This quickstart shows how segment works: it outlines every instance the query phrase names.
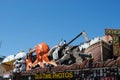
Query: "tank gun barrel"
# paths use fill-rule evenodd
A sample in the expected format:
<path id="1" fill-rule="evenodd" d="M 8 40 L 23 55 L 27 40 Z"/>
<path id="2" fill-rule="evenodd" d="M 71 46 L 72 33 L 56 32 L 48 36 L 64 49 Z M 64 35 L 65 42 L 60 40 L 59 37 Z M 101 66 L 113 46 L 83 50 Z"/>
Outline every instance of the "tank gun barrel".
<path id="1" fill-rule="evenodd" d="M 79 53 L 79 56 L 84 57 L 92 58 L 92 55 L 91 54 Z"/>
<path id="2" fill-rule="evenodd" d="M 65 41 L 65 45 L 64 43 L 61 48 L 58 52 L 59 53 L 61 53 L 63 49 L 66 49 L 64 48 L 70 45 L 70 44 L 80 36 L 82 35 L 82 32 L 77 35 L 77 36 L 67 43 Z"/>
<path id="3" fill-rule="evenodd" d="M 80 33 L 68 43 L 65 45 L 68 46 L 70 44 L 80 36 L 84 33 L 82 32 Z"/>

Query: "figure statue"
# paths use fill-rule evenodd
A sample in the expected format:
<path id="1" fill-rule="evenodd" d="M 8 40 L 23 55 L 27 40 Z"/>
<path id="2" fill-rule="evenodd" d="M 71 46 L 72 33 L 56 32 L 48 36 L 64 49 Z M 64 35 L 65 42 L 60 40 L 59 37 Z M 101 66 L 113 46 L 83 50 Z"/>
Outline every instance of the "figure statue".
<path id="1" fill-rule="evenodd" d="M 32 68 L 33 57 L 32 54 L 36 51 L 33 49 L 31 47 L 27 56 L 26 63 L 26 70 L 31 70 Z"/>
<path id="2" fill-rule="evenodd" d="M 22 71 L 25 71 L 26 67 L 25 61 L 26 57 L 26 53 L 23 51 L 19 52 L 15 57 L 15 62 L 13 63 L 14 67 L 13 71 L 14 73 L 18 73 Z"/>

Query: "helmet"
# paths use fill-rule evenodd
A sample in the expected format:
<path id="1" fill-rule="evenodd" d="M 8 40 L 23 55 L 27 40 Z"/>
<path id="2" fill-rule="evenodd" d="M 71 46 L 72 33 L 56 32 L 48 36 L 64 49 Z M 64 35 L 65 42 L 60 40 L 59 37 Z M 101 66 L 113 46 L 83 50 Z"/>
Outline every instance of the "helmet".
<path id="1" fill-rule="evenodd" d="M 49 49 L 49 46 L 45 43 L 41 43 L 39 44 L 35 47 L 35 49 L 37 54 L 42 55 L 48 53 Z"/>

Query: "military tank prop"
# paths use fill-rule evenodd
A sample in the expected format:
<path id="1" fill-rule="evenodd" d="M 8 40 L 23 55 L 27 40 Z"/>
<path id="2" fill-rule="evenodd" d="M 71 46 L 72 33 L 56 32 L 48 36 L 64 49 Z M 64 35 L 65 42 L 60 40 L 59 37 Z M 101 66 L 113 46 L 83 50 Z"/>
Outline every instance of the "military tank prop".
<path id="1" fill-rule="evenodd" d="M 105 36 L 101 37 L 97 37 L 91 40 L 89 40 L 85 32 L 82 32 L 79 34 L 77 36 L 67 43 L 65 40 L 61 41 L 58 45 L 54 46 L 50 49 L 48 45 L 45 43 L 41 43 L 35 46 L 37 47 L 33 48 L 31 48 L 28 53 L 19 52 L 24 56 L 22 56 L 18 59 L 17 57 L 14 64 L 14 68 L 12 74 L 13 80 L 53 80 L 51 79 L 57 80 L 55 79 L 64 80 L 119 80 L 120 76 L 120 30 L 118 29 L 105 29 Z M 74 46 L 70 44 L 77 39 L 77 38 L 82 35 L 83 35 L 85 39 L 85 42 Z M 23 54 L 27 54 L 27 56 L 26 56 Z M 33 53 L 36 53 L 34 56 Z"/>

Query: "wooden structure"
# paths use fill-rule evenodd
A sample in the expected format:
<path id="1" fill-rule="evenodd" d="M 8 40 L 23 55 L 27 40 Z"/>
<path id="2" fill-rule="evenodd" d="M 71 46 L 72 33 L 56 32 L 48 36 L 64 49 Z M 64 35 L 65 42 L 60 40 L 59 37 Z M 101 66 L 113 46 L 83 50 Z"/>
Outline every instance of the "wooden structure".
<path id="1" fill-rule="evenodd" d="M 85 51 L 85 53 L 89 53 L 92 54 L 93 57 L 95 62 L 98 61 L 106 61 L 106 60 L 111 58 L 112 56 L 112 54 L 111 45 L 110 45 L 102 40 L 101 40 L 96 43 L 88 47 Z"/>

